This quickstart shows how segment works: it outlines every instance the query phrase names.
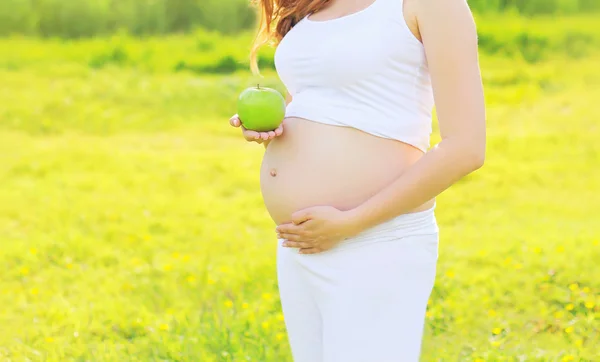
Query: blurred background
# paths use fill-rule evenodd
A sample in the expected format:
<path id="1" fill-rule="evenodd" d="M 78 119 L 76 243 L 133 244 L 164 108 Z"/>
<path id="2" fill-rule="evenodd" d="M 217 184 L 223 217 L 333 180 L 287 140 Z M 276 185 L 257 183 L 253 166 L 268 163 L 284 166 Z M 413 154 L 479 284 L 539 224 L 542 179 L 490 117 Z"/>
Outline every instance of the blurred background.
<path id="1" fill-rule="evenodd" d="M 0 5 L 0 309 L 0 361 L 291 361 L 277 293 L 274 228 L 262 203 L 257 175 L 264 147 L 244 142 L 239 131 L 227 125 L 240 91 L 256 82 L 285 91 L 273 70 L 273 48 L 262 48 L 259 59 L 263 77 L 250 74 L 248 54 L 255 28 L 255 10 L 244 0 L 1 0 Z M 428 307 L 423 361 L 598 361 L 600 357 L 600 187 L 600 112 L 596 107 L 600 98 L 600 2 L 596 0 L 469 0 L 477 20 L 488 113 L 488 152 L 486 166 L 439 197 L 437 214 L 442 232 L 437 282 Z M 440 138 L 435 120 L 434 142 Z"/>

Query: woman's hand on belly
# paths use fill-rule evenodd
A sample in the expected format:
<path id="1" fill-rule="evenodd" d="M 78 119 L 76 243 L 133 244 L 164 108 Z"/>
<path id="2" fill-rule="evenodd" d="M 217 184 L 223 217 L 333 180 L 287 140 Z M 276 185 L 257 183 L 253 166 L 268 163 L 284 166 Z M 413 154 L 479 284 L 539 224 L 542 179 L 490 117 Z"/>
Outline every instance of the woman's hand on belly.
<path id="1" fill-rule="evenodd" d="M 356 224 L 350 211 L 343 211 L 331 206 L 319 206 L 307 208 L 296 212 L 292 215 L 292 222 L 279 225 L 276 229 L 279 238 L 286 240 L 282 245 L 285 247 L 298 248 L 302 254 L 310 254 L 319 253 L 330 249 L 345 239 L 354 236 L 360 232 Z"/>

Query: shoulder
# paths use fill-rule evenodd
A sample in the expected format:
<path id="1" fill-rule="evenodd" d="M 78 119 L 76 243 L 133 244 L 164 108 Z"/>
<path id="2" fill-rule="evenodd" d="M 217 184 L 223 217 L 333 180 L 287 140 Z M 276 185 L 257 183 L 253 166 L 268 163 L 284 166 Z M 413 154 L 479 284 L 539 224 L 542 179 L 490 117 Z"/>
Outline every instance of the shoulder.
<path id="1" fill-rule="evenodd" d="M 464 36 L 473 37 L 476 33 L 474 17 L 466 0 L 403 0 L 413 4 L 413 9 L 420 32 L 421 36 L 428 36 L 422 33 L 429 33 L 429 38 L 437 34 L 439 38 L 447 39 L 454 36 Z"/>
<path id="2" fill-rule="evenodd" d="M 408 27 L 413 34 L 419 41 L 423 41 L 423 27 L 433 29 L 428 32 L 445 32 L 450 30 L 450 34 L 463 34 L 473 32 L 474 28 L 474 22 L 467 0 L 397 0 L 403 5 L 402 14 Z"/>
<path id="3" fill-rule="evenodd" d="M 404 6 L 412 11 L 418 19 L 435 17 L 441 19 L 446 19 L 452 22 L 452 17 L 460 17 L 471 13 L 467 0 L 404 0 L 405 4 Z"/>

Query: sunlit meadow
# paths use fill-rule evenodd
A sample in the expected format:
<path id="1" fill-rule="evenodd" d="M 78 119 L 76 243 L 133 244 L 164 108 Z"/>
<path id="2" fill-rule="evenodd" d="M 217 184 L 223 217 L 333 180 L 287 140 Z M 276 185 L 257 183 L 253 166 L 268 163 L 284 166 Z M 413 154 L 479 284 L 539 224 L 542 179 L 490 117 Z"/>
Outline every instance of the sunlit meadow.
<path id="1" fill-rule="evenodd" d="M 239 91 L 257 82 L 283 90 L 271 68 L 269 49 L 263 53 L 264 78 L 253 77 L 246 71 L 249 34 L 231 37 L 203 32 L 191 35 L 136 40 L 125 35 L 77 41 L 12 37 L 0 40 L 0 268 L 0 361 L 291 361 L 277 293 L 274 226 L 263 207 L 257 181 L 263 146 L 246 143 L 227 123 Z M 600 109 L 599 40 L 592 17 L 569 18 L 508 23 L 501 18 L 482 19 L 482 65 L 488 109 L 488 150 L 486 166 L 438 198 L 437 216 L 442 231 L 437 282 L 428 307 L 423 361 L 599 361 L 600 350 Z"/>

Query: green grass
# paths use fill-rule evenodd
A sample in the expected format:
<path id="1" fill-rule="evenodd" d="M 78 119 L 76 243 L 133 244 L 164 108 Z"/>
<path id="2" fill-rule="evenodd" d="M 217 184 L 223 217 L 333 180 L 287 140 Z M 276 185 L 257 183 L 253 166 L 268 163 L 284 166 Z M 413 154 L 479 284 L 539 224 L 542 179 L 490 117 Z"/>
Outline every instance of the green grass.
<path id="1" fill-rule="evenodd" d="M 199 27 L 231 34 L 255 27 L 257 8 L 250 6 L 251 0 L 34 0 L 3 0 L 0 4 L 0 36 L 15 34 L 49 37 L 56 36 L 74 39 L 93 36 L 104 36 L 124 30 L 132 34 L 148 36 L 153 35 L 187 32 Z M 522 14 L 529 16 L 535 16 L 552 14 L 560 16 L 594 12 L 600 10 L 600 4 L 594 0 L 470 0 L 469 4 L 475 12 L 488 15 L 497 13 Z"/>
<path id="2" fill-rule="evenodd" d="M 42 36 L 58 36 L 72 38 L 107 35 L 122 30 L 139 35 L 162 34 L 187 31 L 197 26 L 232 33 L 252 27 L 255 22 L 255 12 L 250 6 L 250 0 L 35 0 L 3 0 L 0 4 L 0 36 L 12 34 L 22 34 Z M 583 0 L 567 0 L 574 5 Z"/>
<path id="3" fill-rule="evenodd" d="M 218 33 L 198 30 L 188 36 L 175 34 L 158 38 L 136 38 L 121 32 L 108 37 L 78 40 L 55 38 L 42 41 L 32 38 L 13 37 L 0 39 L 0 69 L 13 70 L 35 70 L 45 72 L 50 68 L 69 73 L 81 68 L 101 69 L 112 68 L 122 68 L 149 73 L 170 73 L 188 71 L 204 76 L 208 73 L 217 74 L 228 74 L 235 71 L 247 71 L 249 67 L 249 51 L 254 36 L 254 32 L 245 32 L 232 37 L 224 36 Z M 546 62 L 559 57 L 569 59 L 589 58 L 600 51 L 600 30 L 597 13 L 570 17 L 545 16 L 532 19 L 517 16 L 495 15 L 477 16 L 480 48 L 483 54 L 519 60 L 531 64 Z M 272 48 L 264 47 L 259 54 L 259 63 L 262 69 L 274 69 Z"/>
<path id="4" fill-rule="evenodd" d="M 276 288 L 274 227 L 261 202 L 258 173 L 263 147 L 247 143 L 226 122 L 233 112 L 237 93 L 258 79 L 244 72 L 220 76 L 144 69 L 115 64 L 97 69 L 75 59 L 59 59 L 85 50 L 69 44 L 51 54 L 42 53 L 57 43 L 5 40 L 28 51 L 11 55 L 17 67 L 0 66 L 0 238 L 3 247 L 0 256 L 0 361 L 291 361 Z M 523 59 L 481 55 L 488 107 L 489 143 L 486 166 L 439 197 L 437 214 L 442 232 L 437 283 L 429 303 L 423 361 L 595 361 L 600 353 L 600 226 L 596 207 L 600 202 L 600 151 L 597 101 L 600 97 L 600 78 L 595 57 L 574 58 L 557 55 L 532 63 Z M 282 88 L 270 71 L 262 83 Z M 157 48 L 174 46 L 169 40 L 152 39 Z"/>

